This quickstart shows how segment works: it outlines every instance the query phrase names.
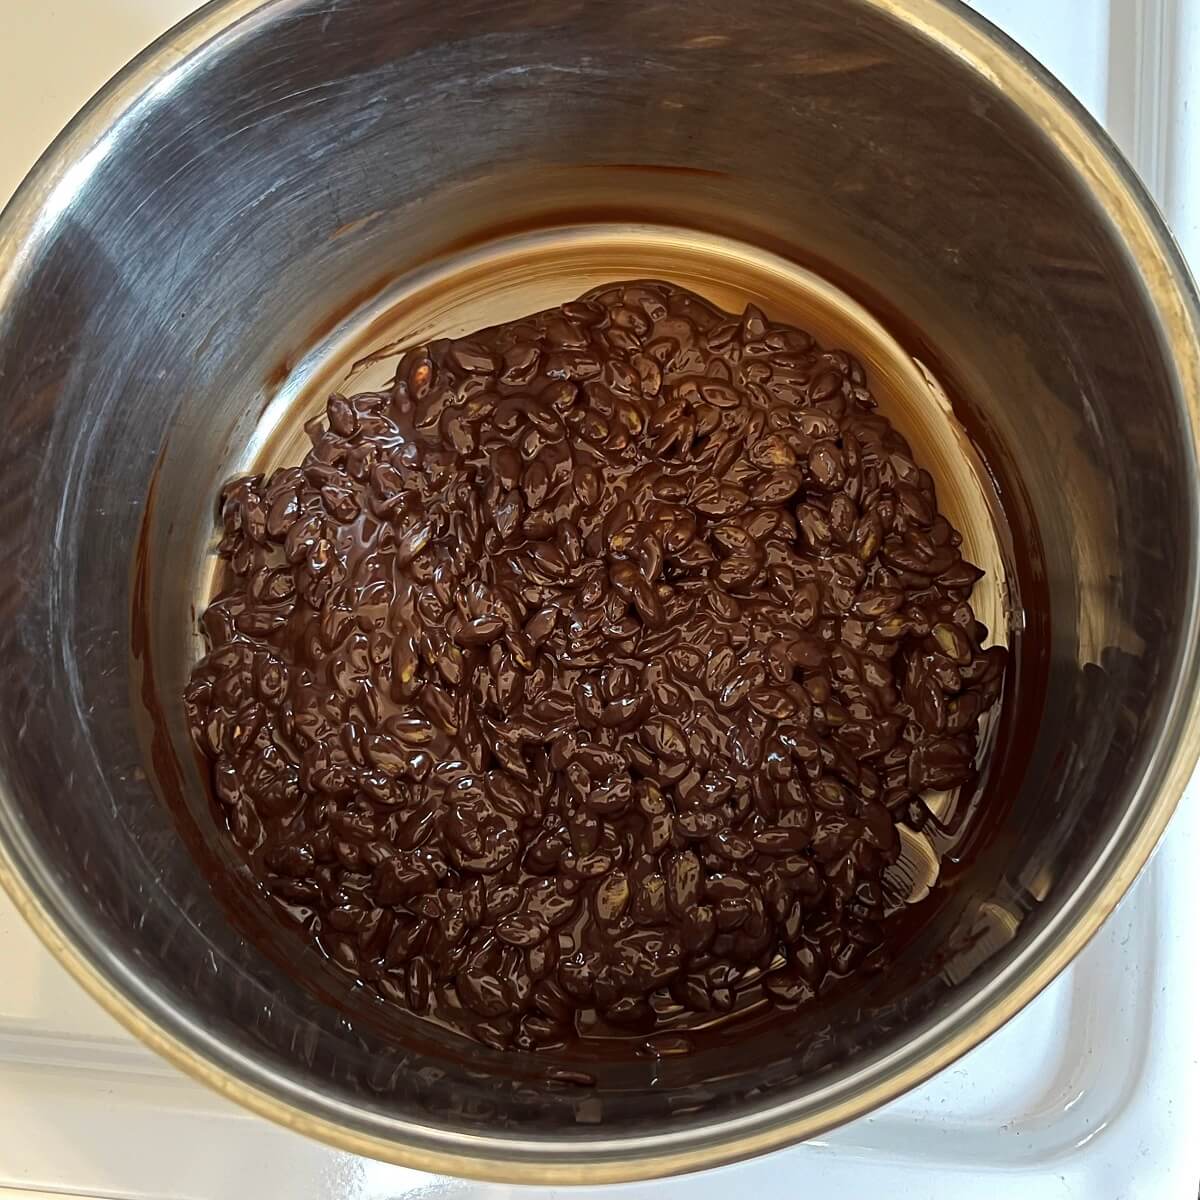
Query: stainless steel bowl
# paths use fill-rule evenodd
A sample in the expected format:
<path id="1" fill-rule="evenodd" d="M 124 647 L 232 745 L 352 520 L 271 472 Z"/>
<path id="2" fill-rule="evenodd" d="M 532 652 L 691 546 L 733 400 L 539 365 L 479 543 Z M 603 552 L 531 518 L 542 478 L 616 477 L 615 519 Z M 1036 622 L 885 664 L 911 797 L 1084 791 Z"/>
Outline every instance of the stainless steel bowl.
<path id="1" fill-rule="evenodd" d="M 113 1014 L 185 1069 L 263 1114 L 345 1148 L 435 1171 L 522 1181 L 609 1181 L 691 1170 L 781 1146 L 863 1113 L 948 1064 L 1018 1010 L 1069 961 L 1119 900 L 1153 849 L 1197 755 L 1197 302 L 1176 249 L 1139 184 L 1100 131 L 1039 67 L 965 8 L 932 0 L 699 0 L 595 5 L 563 0 L 269 0 L 228 0 L 207 7 L 138 59 L 78 116 L 26 181 L 0 221 L 0 400 L 5 415 L 0 644 L 0 880 L 53 951 Z M 988 485 L 1021 536 L 1007 545 L 1006 634 L 1020 647 L 1017 691 L 1043 712 L 1027 745 L 1010 738 L 992 787 L 1008 810 L 986 847 L 965 859 L 897 968 L 820 1020 L 798 1017 L 720 1057 L 601 1065 L 594 1089 L 546 1079 L 535 1061 L 378 1026 L 360 996 L 328 1003 L 297 986 L 276 959 L 301 953 L 282 939 L 243 937 L 258 911 L 224 912 L 204 877 L 221 856 L 203 837 L 212 820 L 183 731 L 180 692 L 194 646 L 193 613 L 207 578 L 215 490 L 228 470 L 285 452 L 298 413 L 367 346 L 568 293 L 582 279 L 663 273 L 723 299 L 753 296 L 790 312 L 820 293 L 879 320 L 869 327 L 937 375 L 984 456 Z"/>

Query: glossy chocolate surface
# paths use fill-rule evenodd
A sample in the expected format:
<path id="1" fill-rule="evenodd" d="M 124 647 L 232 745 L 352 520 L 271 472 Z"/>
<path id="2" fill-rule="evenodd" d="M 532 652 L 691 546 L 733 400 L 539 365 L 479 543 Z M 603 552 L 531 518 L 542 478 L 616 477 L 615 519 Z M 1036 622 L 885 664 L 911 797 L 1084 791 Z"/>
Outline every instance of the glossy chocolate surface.
<path id="1" fill-rule="evenodd" d="M 211 652 L 195 667 L 186 697 L 193 735 L 209 761 L 223 819 L 265 890 L 338 965 L 391 1001 L 498 1047 L 560 1048 L 581 1037 L 632 1035 L 662 1054 L 688 1051 L 687 1031 L 762 1003 L 794 1008 L 855 971 L 884 945 L 893 907 L 886 872 L 899 856 L 898 821 L 918 827 L 930 818 L 921 793 L 957 788 L 974 779 L 979 718 L 998 698 L 1005 662 L 968 604 L 979 570 L 960 556 L 958 534 L 938 512 L 933 481 L 876 406 L 860 363 L 751 308 L 736 317 L 673 285 L 644 281 L 603 286 L 571 304 L 468 336 L 408 350 L 389 392 L 331 396 L 303 464 L 233 481 L 222 494 L 224 582 L 202 621 Z"/>

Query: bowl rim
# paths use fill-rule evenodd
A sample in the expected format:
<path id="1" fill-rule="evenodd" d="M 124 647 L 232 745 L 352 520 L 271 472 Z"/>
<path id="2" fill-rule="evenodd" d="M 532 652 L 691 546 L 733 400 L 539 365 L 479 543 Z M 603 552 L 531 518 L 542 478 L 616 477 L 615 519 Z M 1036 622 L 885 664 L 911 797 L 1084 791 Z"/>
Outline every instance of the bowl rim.
<path id="1" fill-rule="evenodd" d="M 134 1035 L 193 1077 L 265 1118 L 346 1151 L 437 1174 L 521 1184 L 616 1183 L 684 1173 L 743 1159 L 810 1138 L 876 1108 L 929 1078 L 995 1031 L 1035 997 L 1079 953 L 1130 887 L 1153 851 L 1187 784 L 1200 751 L 1200 565 L 1193 561 L 1188 585 L 1186 640 L 1165 711 L 1162 732 L 1116 831 L 1076 888 L 1003 969 L 911 1039 L 806 1096 L 671 1133 L 601 1139 L 527 1138 L 453 1131 L 365 1111 L 315 1094 L 207 1037 L 182 1014 L 157 1004 L 124 963 L 90 943 L 80 920 L 40 886 L 19 830 L 0 818 L 0 884 L 49 950 L 100 1004 Z M 1158 320 L 1190 428 L 1191 526 L 1200 530 L 1200 303 L 1181 253 L 1143 185 L 1102 128 L 1045 68 L 980 15 L 955 0 L 858 0 L 940 48 L 1025 112 L 1055 152 L 1106 212 L 1116 239 L 1124 243 Z M 281 0 L 213 0 L 160 37 L 106 84 L 54 140 L 0 214 L 0 308 L 17 284 L 65 201 L 103 157 L 115 125 L 173 73 L 195 67 L 204 48 L 245 22 L 250 28 Z"/>

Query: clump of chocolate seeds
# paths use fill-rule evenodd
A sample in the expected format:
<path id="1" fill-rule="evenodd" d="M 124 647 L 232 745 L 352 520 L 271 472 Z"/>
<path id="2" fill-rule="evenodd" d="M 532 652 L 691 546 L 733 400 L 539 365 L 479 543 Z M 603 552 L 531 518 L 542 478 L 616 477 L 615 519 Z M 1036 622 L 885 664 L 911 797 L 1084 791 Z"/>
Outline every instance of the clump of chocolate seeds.
<path id="1" fill-rule="evenodd" d="M 185 702 L 225 823 L 264 887 L 331 959 L 391 1002 L 501 1048 L 560 1048 L 584 1035 L 621 1032 L 685 1050 L 687 1028 L 762 1001 L 795 1007 L 862 965 L 884 941 L 889 905 L 884 874 L 899 854 L 898 823 L 927 820 L 921 794 L 972 783 L 980 718 L 999 697 L 1005 661 L 968 603 L 981 571 L 961 557 L 959 535 L 938 512 L 933 481 L 873 401 L 861 364 L 750 307 L 736 317 L 673 285 L 649 281 L 602 286 L 573 303 L 479 333 L 409 349 L 389 390 L 330 398 L 302 464 L 235 480 L 222 493 L 224 579 L 202 622 L 210 652 L 194 667 Z"/>

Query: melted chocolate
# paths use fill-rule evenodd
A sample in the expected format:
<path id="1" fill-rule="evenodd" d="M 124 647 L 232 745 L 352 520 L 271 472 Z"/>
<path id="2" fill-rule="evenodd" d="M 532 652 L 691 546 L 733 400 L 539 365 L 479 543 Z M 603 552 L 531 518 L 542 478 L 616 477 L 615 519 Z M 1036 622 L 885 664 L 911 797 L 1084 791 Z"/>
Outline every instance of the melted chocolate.
<path id="1" fill-rule="evenodd" d="M 960 787 L 974 778 L 979 718 L 998 698 L 1005 662 L 967 602 L 980 571 L 961 558 L 958 534 L 937 511 L 933 481 L 875 405 L 859 362 L 749 308 L 737 318 L 670 284 L 640 282 L 601 287 L 574 303 L 473 335 L 408 350 L 389 392 L 331 397 L 302 465 L 233 481 L 222 494 L 224 582 L 202 621 L 210 652 L 193 670 L 186 706 L 227 827 L 266 891 L 335 962 L 390 1001 L 500 1047 L 561 1047 L 581 1037 L 634 1034 L 658 1053 L 687 1052 L 687 1030 L 760 1003 L 794 1008 L 855 972 L 885 940 L 889 903 L 883 874 L 898 855 L 897 821 L 925 822 L 922 791 Z"/>

